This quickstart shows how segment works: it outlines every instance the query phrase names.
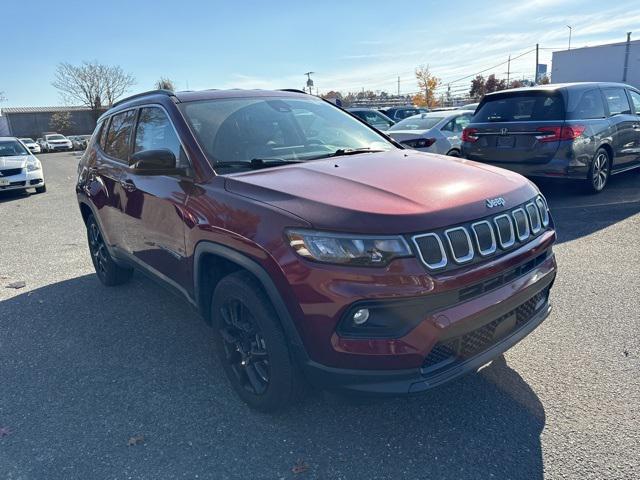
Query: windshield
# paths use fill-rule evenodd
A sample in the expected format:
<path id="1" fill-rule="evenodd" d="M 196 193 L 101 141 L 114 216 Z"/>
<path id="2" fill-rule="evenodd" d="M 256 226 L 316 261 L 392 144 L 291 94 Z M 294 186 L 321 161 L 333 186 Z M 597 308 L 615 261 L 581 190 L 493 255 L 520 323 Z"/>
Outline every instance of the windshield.
<path id="1" fill-rule="evenodd" d="M 481 105 L 474 115 L 473 122 L 496 122 L 529 121 L 564 120 L 564 108 L 562 97 L 558 94 L 554 92 L 526 92 L 528 93 L 509 94 L 493 97 L 489 97 Z"/>
<path id="2" fill-rule="evenodd" d="M 315 98 L 268 97 L 206 100 L 181 104 L 181 108 L 197 139 L 214 167 L 218 168 L 225 164 L 233 163 L 236 168 L 250 165 L 253 160 L 275 160 L 283 162 L 306 161 L 359 150 L 388 150 L 396 148 L 382 136 L 339 109 Z"/>
<path id="3" fill-rule="evenodd" d="M 389 131 L 402 130 L 427 130 L 432 128 L 445 117 L 441 117 L 427 116 L 424 114 L 418 115 L 407 118 L 399 122 L 390 128 Z"/>
<path id="4" fill-rule="evenodd" d="M 0 157 L 16 156 L 23 155 L 29 155 L 29 152 L 25 148 L 19 141 L 15 140 L 8 140 L 0 141 Z"/>
<path id="5" fill-rule="evenodd" d="M 63 140 L 66 138 L 62 135 L 49 135 L 45 137 L 47 138 L 45 139 L 50 140 Z"/>
<path id="6" fill-rule="evenodd" d="M 29 138 L 21 138 L 20 140 L 24 143 L 34 143 L 33 139 Z"/>

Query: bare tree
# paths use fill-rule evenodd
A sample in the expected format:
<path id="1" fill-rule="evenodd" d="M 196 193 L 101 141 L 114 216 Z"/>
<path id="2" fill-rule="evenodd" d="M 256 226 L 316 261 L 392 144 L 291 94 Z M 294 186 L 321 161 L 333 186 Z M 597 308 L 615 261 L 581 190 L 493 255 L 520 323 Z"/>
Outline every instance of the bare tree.
<path id="1" fill-rule="evenodd" d="M 4 91 L 0 91 L 0 102 L 5 101 L 6 101 L 6 98 L 4 94 Z"/>
<path id="2" fill-rule="evenodd" d="M 62 63 L 58 64 L 52 85 L 59 90 L 64 100 L 70 103 L 80 103 L 91 108 L 97 117 L 101 108 L 110 106 L 130 88 L 135 82 L 134 77 L 126 72 L 120 67 L 100 64 L 96 61 L 90 62 L 85 61 L 80 65 L 72 65 L 68 63 Z"/>
<path id="3" fill-rule="evenodd" d="M 170 79 L 169 78 L 161 77 L 157 82 L 156 80 L 155 87 L 157 89 L 162 89 L 172 91 L 172 92 L 176 90 L 176 88 L 174 82 Z"/>

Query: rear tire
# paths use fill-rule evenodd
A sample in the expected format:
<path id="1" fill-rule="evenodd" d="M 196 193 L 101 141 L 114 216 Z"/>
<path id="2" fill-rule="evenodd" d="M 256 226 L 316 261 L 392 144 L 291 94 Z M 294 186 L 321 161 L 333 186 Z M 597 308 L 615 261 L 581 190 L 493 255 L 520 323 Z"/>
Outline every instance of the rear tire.
<path id="1" fill-rule="evenodd" d="M 109 252 L 99 227 L 93 215 L 89 215 L 86 222 L 89 247 L 93 264 L 99 279 L 105 286 L 114 286 L 123 284 L 130 280 L 134 269 L 121 267 L 114 261 Z"/>
<path id="2" fill-rule="evenodd" d="M 461 155 L 460 151 L 453 149 L 446 154 L 447 156 L 456 157 L 458 158 L 462 156 Z"/>
<path id="3" fill-rule="evenodd" d="M 608 183 L 611 171 L 611 159 L 609 153 L 603 148 L 599 148 L 596 153 L 592 161 L 585 184 L 585 185 L 589 193 L 598 193 L 602 192 Z"/>
<path id="4" fill-rule="evenodd" d="M 287 340 L 277 315 L 264 291 L 254 277 L 243 271 L 228 275 L 219 282 L 212 296 L 211 309 L 211 319 L 215 334 L 215 346 L 218 357 L 233 388 L 241 399 L 251 407 L 257 410 L 269 413 L 285 409 L 298 401 L 304 392 L 304 381 L 292 357 Z"/>

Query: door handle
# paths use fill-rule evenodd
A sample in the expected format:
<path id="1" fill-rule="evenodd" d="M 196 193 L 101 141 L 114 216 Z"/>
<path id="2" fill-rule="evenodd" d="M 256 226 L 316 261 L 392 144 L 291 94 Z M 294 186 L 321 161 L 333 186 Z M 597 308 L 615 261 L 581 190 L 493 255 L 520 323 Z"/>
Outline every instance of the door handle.
<path id="1" fill-rule="evenodd" d="M 137 188 L 135 184 L 132 180 L 128 179 L 124 180 L 120 180 L 120 184 L 125 191 L 130 192 L 137 190 Z"/>

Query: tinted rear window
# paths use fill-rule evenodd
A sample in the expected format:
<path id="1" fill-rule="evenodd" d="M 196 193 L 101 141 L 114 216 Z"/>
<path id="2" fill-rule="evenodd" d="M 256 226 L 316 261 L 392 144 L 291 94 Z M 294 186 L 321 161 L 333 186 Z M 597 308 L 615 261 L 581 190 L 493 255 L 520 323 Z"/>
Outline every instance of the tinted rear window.
<path id="1" fill-rule="evenodd" d="M 530 93 L 520 93 L 509 95 L 502 95 L 488 98 L 479 108 L 474 117 L 473 122 L 506 122 L 564 120 L 564 109 L 562 96 L 556 93 L 538 92 L 532 92 Z"/>
<path id="2" fill-rule="evenodd" d="M 567 119 L 575 120 L 584 119 L 591 119 L 604 118 L 606 115 L 602 95 L 599 89 L 592 89 L 592 90 L 572 92 L 569 98 L 569 103 L 567 107 Z"/>

